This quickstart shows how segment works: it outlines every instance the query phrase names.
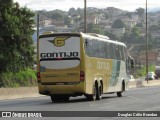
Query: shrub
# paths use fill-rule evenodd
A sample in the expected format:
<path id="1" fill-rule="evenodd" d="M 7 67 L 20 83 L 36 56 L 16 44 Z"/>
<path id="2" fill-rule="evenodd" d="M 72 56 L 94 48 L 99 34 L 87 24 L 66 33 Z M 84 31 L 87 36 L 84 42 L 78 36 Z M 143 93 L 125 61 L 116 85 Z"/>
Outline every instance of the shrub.
<path id="1" fill-rule="evenodd" d="M 146 76 L 146 66 L 144 66 L 138 71 L 141 75 L 142 76 Z M 148 72 L 149 72 L 153 71 L 154 73 L 155 69 L 155 65 L 148 65 Z"/>
<path id="2" fill-rule="evenodd" d="M 24 87 L 35 86 L 37 85 L 36 78 L 36 71 L 35 71 L 31 69 L 27 68 L 24 70 L 22 70 L 16 73 L 10 72 L 1 73 L 0 76 L 0 87 Z"/>

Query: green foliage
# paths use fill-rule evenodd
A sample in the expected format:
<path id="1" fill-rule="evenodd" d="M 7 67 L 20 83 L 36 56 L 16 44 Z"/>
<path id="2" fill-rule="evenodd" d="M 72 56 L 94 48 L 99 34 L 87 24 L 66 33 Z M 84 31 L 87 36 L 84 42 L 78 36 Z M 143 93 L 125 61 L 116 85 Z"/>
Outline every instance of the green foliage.
<path id="1" fill-rule="evenodd" d="M 34 70 L 27 68 L 24 70 L 20 71 L 16 73 L 10 72 L 1 73 L 0 76 L 0 87 L 24 87 L 29 86 L 27 87 L 31 86 L 35 86 L 37 85 L 36 78 L 36 71 L 32 71 Z"/>
<path id="2" fill-rule="evenodd" d="M 104 12 L 105 16 L 105 19 L 109 19 L 110 18 L 109 14 L 105 13 Z"/>
<path id="3" fill-rule="evenodd" d="M 145 11 L 145 9 L 143 8 L 140 8 L 136 9 L 137 14 L 141 17 L 144 15 Z"/>
<path id="4" fill-rule="evenodd" d="M 51 18 L 55 20 L 60 20 L 64 18 L 65 12 L 64 12 L 60 10 L 56 10 L 48 12 L 49 16 L 49 18 Z"/>
<path id="5" fill-rule="evenodd" d="M 25 68 L 33 65 L 33 41 L 31 37 L 33 34 L 33 29 L 34 19 L 33 21 L 34 14 L 32 11 L 25 7 L 24 8 L 20 8 L 18 3 L 14 3 L 13 0 L 6 0 L 8 1 L 2 0 L 0 2 L 1 5 L 0 10 L 0 67 L 0 73 L 3 72 L 17 72 Z"/>
<path id="6" fill-rule="evenodd" d="M 90 32 L 91 33 L 94 27 L 94 24 L 92 23 L 88 23 L 87 26 L 87 32 Z"/>
<path id="7" fill-rule="evenodd" d="M 72 7 L 73 8 L 70 8 L 68 12 L 70 15 L 75 14 L 76 14 L 76 9 Z"/>
<path id="8" fill-rule="evenodd" d="M 104 34 L 102 33 L 103 31 L 101 29 L 97 28 L 93 28 L 91 32 L 99 34 Z"/>
<path id="9" fill-rule="evenodd" d="M 143 24 L 141 23 L 137 23 L 136 26 L 137 27 L 143 28 Z"/>
<path id="10" fill-rule="evenodd" d="M 139 72 L 141 76 L 146 76 L 146 66 L 144 66 L 140 69 L 139 69 L 138 73 Z M 148 68 L 148 72 L 154 72 L 155 70 L 155 65 L 149 65 Z"/>
<path id="11" fill-rule="evenodd" d="M 137 27 L 133 27 L 130 34 L 128 33 L 124 33 L 123 37 L 122 35 L 121 41 L 127 43 L 131 44 L 135 44 L 144 43 L 144 39 L 145 41 L 144 36 L 143 37 L 140 33 L 140 29 Z"/>
<path id="12" fill-rule="evenodd" d="M 156 25 L 151 25 L 149 28 L 150 31 L 156 31 L 160 30 L 160 26 Z"/>
<path id="13" fill-rule="evenodd" d="M 140 31 L 137 27 L 133 27 L 131 31 L 131 33 L 129 37 L 130 43 L 138 43 L 138 41 L 140 37 Z"/>
<path id="14" fill-rule="evenodd" d="M 39 16 L 40 18 L 39 17 L 40 21 L 44 21 L 46 19 L 51 19 L 51 20 L 64 22 L 64 24 L 69 25 L 70 25 L 71 21 L 71 20 L 68 16 L 67 12 L 60 10 L 56 9 L 56 10 L 49 11 L 43 10 L 36 11 L 36 15 L 37 14 L 41 15 Z M 43 26 L 43 22 L 39 22 L 41 23 L 39 24 Z"/>
<path id="15" fill-rule="evenodd" d="M 129 33 L 125 32 L 122 37 L 121 40 L 121 42 L 128 43 L 129 37 Z"/>
<path id="16" fill-rule="evenodd" d="M 67 17 L 65 17 L 64 20 L 64 24 L 69 25 L 71 24 L 71 18 Z"/>
<path id="17" fill-rule="evenodd" d="M 108 36 L 111 40 L 118 40 L 118 39 L 115 34 L 111 34 L 113 33 L 106 31 L 105 30 L 104 35 Z"/>
<path id="18" fill-rule="evenodd" d="M 125 15 L 130 18 L 131 18 L 132 13 L 131 12 L 127 12 Z"/>
<path id="19" fill-rule="evenodd" d="M 90 33 L 104 34 L 104 30 L 102 30 L 99 26 L 92 23 L 88 23 L 87 26 L 87 32 Z"/>
<path id="20" fill-rule="evenodd" d="M 124 34 L 121 39 L 121 41 L 127 44 L 134 44 L 139 44 L 139 46 L 137 45 L 136 48 L 138 50 L 146 50 L 145 42 L 146 38 L 144 35 L 142 35 L 139 27 L 133 27 L 130 34 L 128 31 L 128 33 L 124 33 Z M 153 48 L 159 44 L 157 40 L 157 38 L 153 37 L 152 34 L 148 33 L 148 50 L 153 50 Z"/>
<path id="21" fill-rule="evenodd" d="M 125 26 L 124 22 L 122 20 L 116 19 L 118 20 L 115 20 L 112 26 L 112 28 L 124 28 Z"/>
<path id="22" fill-rule="evenodd" d="M 137 27 L 133 27 L 131 33 L 132 31 L 132 34 L 139 37 L 140 35 L 140 31 Z"/>

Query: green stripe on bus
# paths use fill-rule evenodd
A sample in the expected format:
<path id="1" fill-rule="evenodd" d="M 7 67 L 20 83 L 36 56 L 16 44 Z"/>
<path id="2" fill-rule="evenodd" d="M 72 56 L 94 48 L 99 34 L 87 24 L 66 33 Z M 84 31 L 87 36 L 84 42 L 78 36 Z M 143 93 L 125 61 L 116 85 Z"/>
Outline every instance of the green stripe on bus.
<path id="1" fill-rule="evenodd" d="M 121 61 L 117 60 L 113 60 L 112 67 L 112 72 L 110 82 L 110 86 L 115 86 L 117 84 L 120 70 L 120 67 Z"/>

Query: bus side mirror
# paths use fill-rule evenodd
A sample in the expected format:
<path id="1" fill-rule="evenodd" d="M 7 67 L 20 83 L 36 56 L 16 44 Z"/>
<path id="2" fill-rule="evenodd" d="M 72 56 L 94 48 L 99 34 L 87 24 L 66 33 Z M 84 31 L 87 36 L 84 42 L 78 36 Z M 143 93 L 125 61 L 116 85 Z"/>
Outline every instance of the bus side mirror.
<path id="1" fill-rule="evenodd" d="M 88 40 L 86 38 L 85 43 L 85 47 L 89 46 L 88 45 Z"/>
<path id="2" fill-rule="evenodd" d="M 134 60 L 130 55 L 128 58 L 128 68 L 134 68 Z"/>
<path id="3" fill-rule="evenodd" d="M 134 68 L 134 60 L 132 59 L 130 59 L 130 62 L 131 68 Z"/>

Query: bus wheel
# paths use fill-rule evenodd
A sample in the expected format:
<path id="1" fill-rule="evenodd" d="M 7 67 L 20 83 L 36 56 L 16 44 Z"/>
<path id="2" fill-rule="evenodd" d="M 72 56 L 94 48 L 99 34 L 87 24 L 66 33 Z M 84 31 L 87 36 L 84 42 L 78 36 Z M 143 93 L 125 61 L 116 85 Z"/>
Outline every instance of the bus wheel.
<path id="1" fill-rule="evenodd" d="M 120 97 L 122 97 L 122 94 L 125 89 L 124 81 L 122 84 L 121 91 L 117 92 L 117 96 Z"/>
<path id="2" fill-rule="evenodd" d="M 52 102 L 68 102 L 69 100 L 69 96 L 65 95 L 52 95 L 51 98 Z"/>
<path id="3" fill-rule="evenodd" d="M 62 99 L 62 101 L 67 102 L 69 101 L 69 96 L 63 96 Z"/>
<path id="4" fill-rule="evenodd" d="M 122 97 L 122 92 L 120 91 L 121 92 L 117 92 L 117 96 L 120 97 Z"/>
<path id="5" fill-rule="evenodd" d="M 97 86 L 97 93 L 96 96 L 97 94 L 96 98 L 97 100 L 101 100 L 102 98 L 102 86 L 101 84 L 98 88 Z"/>
<path id="6" fill-rule="evenodd" d="M 95 101 L 96 99 L 97 94 L 96 96 L 97 92 L 97 90 L 95 85 L 94 83 L 93 90 L 93 94 L 87 94 L 86 96 L 87 100 L 91 101 Z"/>

